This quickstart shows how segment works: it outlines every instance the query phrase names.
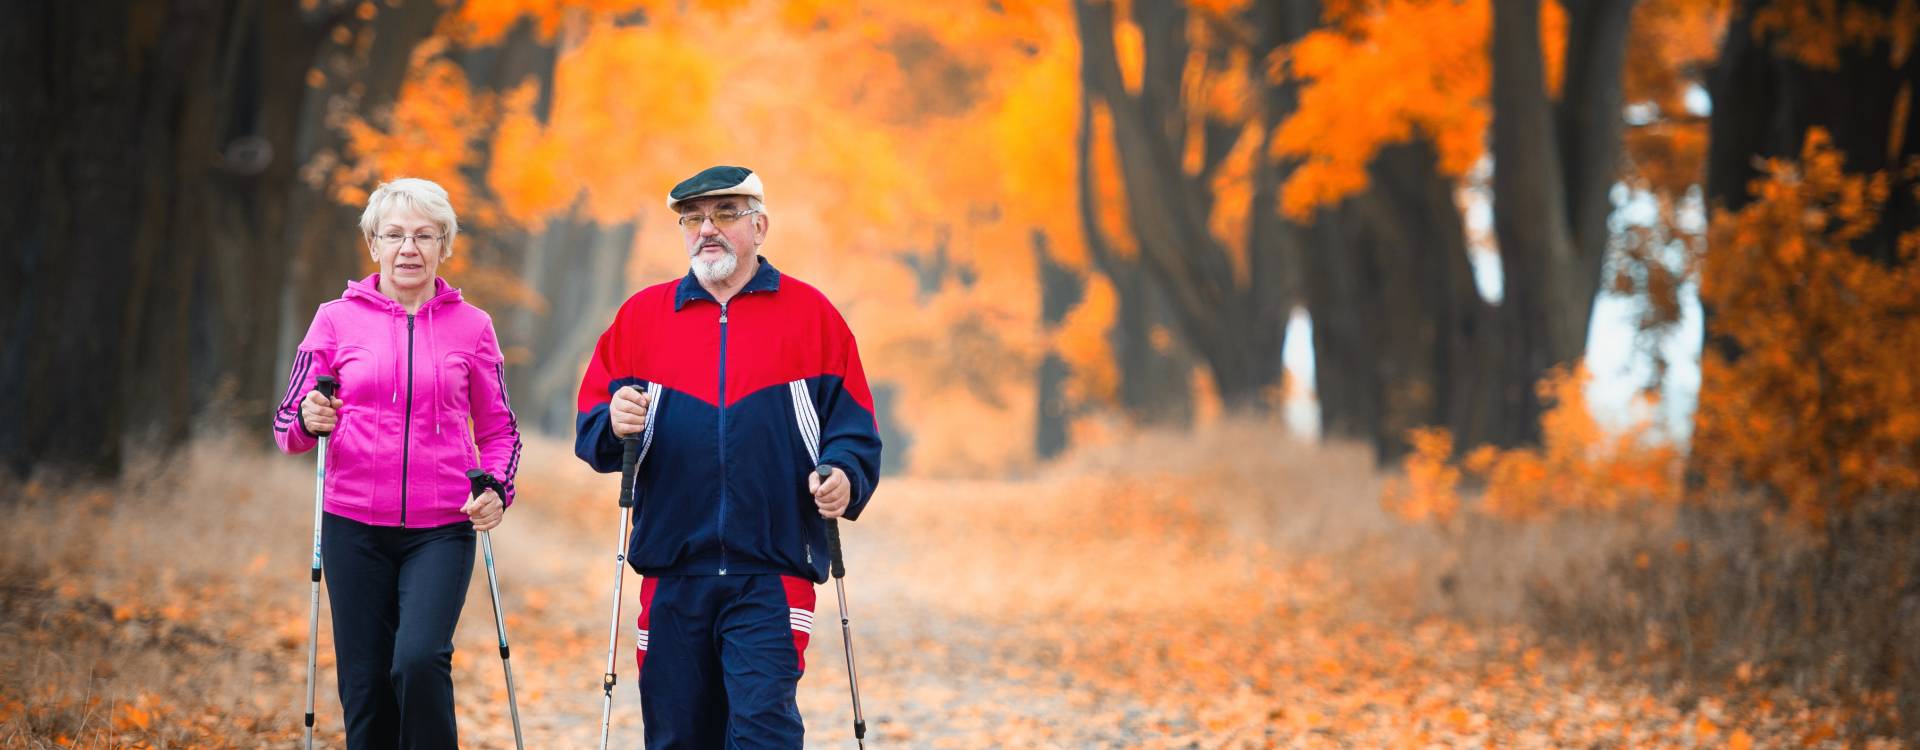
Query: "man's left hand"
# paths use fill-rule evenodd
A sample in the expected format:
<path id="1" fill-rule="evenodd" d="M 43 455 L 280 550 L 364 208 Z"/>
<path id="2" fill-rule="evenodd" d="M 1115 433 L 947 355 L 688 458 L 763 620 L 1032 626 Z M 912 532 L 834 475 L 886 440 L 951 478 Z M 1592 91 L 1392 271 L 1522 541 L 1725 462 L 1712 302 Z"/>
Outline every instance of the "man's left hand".
<path id="1" fill-rule="evenodd" d="M 823 481 L 816 472 L 811 471 L 807 472 L 809 487 L 821 516 L 827 519 L 836 519 L 844 515 L 851 501 L 850 483 L 841 468 L 831 466 L 832 476 Z"/>

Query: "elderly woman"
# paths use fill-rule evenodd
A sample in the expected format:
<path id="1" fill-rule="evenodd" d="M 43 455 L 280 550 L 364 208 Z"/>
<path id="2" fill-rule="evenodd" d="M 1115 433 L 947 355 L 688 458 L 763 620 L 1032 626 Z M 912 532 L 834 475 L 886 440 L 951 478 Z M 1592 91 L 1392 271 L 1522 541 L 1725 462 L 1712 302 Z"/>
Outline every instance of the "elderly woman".
<path id="1" fill-rule="evenodd" d="M 436 274 L 451 255 L 459 227 L 445 189 L 422 179 L 399 179 L 379 186 L 370 197 L 359 224 L 378 273 L 348 284 L 340 299 L 321 304 L 294 360 L 287 392 L 274 415 L 274 438 L 285 453 L 302 453 L 316 445 L 316 434 L 332 433 L 324 487 L 323 554 L 348 748 L 457 747 L 451 671 L 452 638 L 467 592 L 474 560 L 476 532 L 496 527 L 511 504 L 521 444 L 504 383 L 503 359 L 490 318 Z M 504 483 L 505 498 L 490 490 L 470 500 L 466 470 L 480 467 Z M 314 388 L 320 375 L 337 377 L 340 391 L 330 400 Z"/>

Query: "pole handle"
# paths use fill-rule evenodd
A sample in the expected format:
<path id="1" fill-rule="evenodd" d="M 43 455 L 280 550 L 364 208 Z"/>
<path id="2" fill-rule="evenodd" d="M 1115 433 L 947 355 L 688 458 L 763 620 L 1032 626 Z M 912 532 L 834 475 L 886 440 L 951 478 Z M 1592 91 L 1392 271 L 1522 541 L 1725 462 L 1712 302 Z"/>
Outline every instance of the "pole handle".
<path id="1" fill-rule="evenodd" d="M 484 491 L 490 488 L 495 490 L 498 495 L 504 500 L 506 494 L 504 485 L 489 473 L 481 469 L 473 469 L 466 472 L 470 487 L 470 497 L 476 497 Z"/>
<path id="2" fill-rule="evenodd" d="M 638 435 L 623 437 L 622 482 L 619 503 L 620 508 L 634 508 L 633 489 L 640 445 L 640 440 Z"/>
<path id="3" fill-rule="evenodd" d="M 828 549 L 830 558 L 830 571 L 833 578 L 844 578 L 845 568 L 837 519 L 825 519 Z M 815 472 L 823 483 L 832 477 L 832 467 L 823 464 L 816 467 Z"/>
<path id="4" fill-rule="evenodd" d="M 318 376 L 315 389 L 320 392 L 323 396 L 331 401 L 337 392 L 339 383 L 335 376 L 325 375 Z M 330 431 L 313 432 L 314 436 L 323 438 L 330 436 Z"/>

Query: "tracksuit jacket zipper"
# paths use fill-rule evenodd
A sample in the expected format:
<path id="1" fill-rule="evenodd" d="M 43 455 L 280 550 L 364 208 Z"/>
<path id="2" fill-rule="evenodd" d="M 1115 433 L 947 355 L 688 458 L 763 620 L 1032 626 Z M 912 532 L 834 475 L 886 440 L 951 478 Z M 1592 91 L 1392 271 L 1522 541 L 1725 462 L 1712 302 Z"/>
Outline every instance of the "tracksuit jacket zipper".
<path id="1" fill-rule="evenodd" d="M 727 574 L 727 552 L 724 540 L 724 533 L 728 502 L 726 463 L 725 423 L 726 419 L 726 391 L 725 380 L 727 337 L 727 302 L 720 303 L 719 338 L 718 420 L 718 448 L 720 475 L 720 495 L 716 534 L 720 549 L 720 563 L 718 574 L 723 576 Z"/>

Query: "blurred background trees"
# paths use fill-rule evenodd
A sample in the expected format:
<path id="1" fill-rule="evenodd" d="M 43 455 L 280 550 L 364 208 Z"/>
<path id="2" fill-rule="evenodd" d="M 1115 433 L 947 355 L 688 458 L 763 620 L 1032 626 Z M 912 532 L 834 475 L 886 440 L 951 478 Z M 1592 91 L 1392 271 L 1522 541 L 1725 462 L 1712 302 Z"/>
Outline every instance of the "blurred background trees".
<path id="1" fill-rule="evenodd" d="M 1904 716 L 1920 715 L 1920 575 L 1913 574 L 1920 502 L 1920 118 L 1914 114 L 1920 10 L 1913 0 L 1014 0 L 960 4 L 760 0 L 300 0 L 102 0 L 0 7 L 0 394 L 0 459 L 9 470 L 116 474 L 132 449 L 237 427 L 260 431 L 314 307 L 372 268 L 358 252 L 357 214 L 370 187 L 398 175 L 433 178 L 451 190 L 464 227 L 446 276 L 496 317 L 522 425 L 565 436 L 585 352 L 628 293 L 685 271 L 664 191 L 708 164 L 744 163 L 765 175 L 773 224 L 767 257 L 832 296 L 859 333 L 888 443 L 888 469 L 934 476 L 1022 472 L 1062 452 L 1140 427 L 1187 430 L 1225 415 L 1285 420 L 1322 439 L 1363 442 L 1399 476 L 1388 505 L 1469 545 L 1475 528 L 1605 517 L 1667 540 L 1604 570 L 1633 597 L 1553 604 L 1555 617 L 1683 638 L 1690 665 L 1724 673 L 1756 654 L 1792 654 L 1806 674 L 1900 694 Z M 1780 645 L 1827 634 L 1846 653 Z"/>
<path id="2" fill-rule="evenodd" d="M 1912 313 L 1899 296 L 1915 225 L 1912 2 L 1410 0 L 1002 3 L 962 8 L 875 3 L 586 1 L 551 3 L 308 0 L 300 5 L 157 1 L 10 5 L 4 22 L 7 280 L 0 390 L 21 395 L 0 431 L 0 453 L 14 470 L 57 464 L 114 472 L 127 442 L 163 442 L 264 412 L 313 307 L 369 268 L 354 255 L 359 201 L 380 179 L 416 174 L 448 185 L 466 225 L 448 276 L 499 320 L 526 424 L 565 434 L 578 363 L 610 312 L 633 288 L 680 273 L 679 251 L 659 197 L 665 186 L 707 163 L 744 162 L 767 174 L 776 227 L 768 257 L 836 297 L 870 349 L 898 468 L 945 474 L 1021 467 L 1114 429 L 1310 407 L 1313 433 L 1370 442 L 1383 462 L 1403 455 L 1413 428 L 1444 427 L 1455 448 L 1535 446 L 1542 438 L 1541 378 L 1587 359 L 1595 329 L 1613 346 L 1633 332 L 1595 327 L 1596 299 L 1631 301 L 1653 370 L 1639 386 L 1657 393 L 1674 365 L 1659 347 L 1704 296 L 1706 352 L 1697 435 L 1722 454 L 1691 453 L 1694 471 L 1772 485 L 1779 457 L 1798 456 L 1820 480 L 1781 490 L 1804 506 L 1833 486 L 1905 486 L 1913 444 L 1898 328 Z M 1767 225 L 1782 179 L 1828 224 Z M 1831 249 L 1874 264 L 1828 268 Z M 1808 185 L 1803 157 L 1833 184 Z"/>

